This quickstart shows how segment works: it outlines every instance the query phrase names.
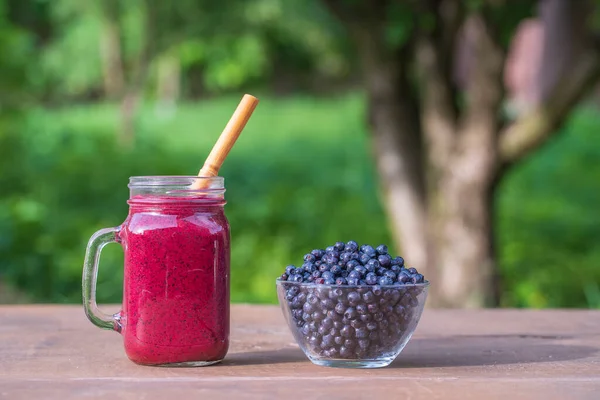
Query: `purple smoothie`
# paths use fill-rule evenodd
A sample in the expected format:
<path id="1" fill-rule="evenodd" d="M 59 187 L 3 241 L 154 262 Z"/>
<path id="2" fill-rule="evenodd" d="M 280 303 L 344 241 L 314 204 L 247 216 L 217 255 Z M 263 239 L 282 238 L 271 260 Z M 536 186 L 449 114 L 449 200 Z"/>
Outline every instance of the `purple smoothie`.
<path id="1" fill-rule="evenodd" d="M 193 362 L 211 362 L 223 359 L 229 347 L 229 322 L 230 246 L 229 225 L 223 210 L 224 199 L 196 198 L 182 198 L 148 195 L 132 197 L 129 201 L 130 212 L 119 234 L 125 250 L 123 311 L 121 315 L 122 331 L 126 353 L 132 361 L 142 364 L 163 364 Z"/>

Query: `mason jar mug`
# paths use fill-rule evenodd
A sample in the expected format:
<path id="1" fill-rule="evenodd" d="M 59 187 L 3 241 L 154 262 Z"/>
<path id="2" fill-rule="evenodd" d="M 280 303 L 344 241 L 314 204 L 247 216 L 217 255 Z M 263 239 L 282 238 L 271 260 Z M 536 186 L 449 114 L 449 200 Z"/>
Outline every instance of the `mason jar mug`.
<path id="1" fill-rule="evenodd" d="M 102 229 L 92 235 L 87 246 L 84 263 L 82 282 L 84 310 L 89 320 L 98 327 L 119 332 L 123 338 L 125 351 L 130 360 L 139 364 L 169 366 L 202 366 L 217 363 L 225 357 L 229 347 L 230 310 L 230 227 L 224 212 L 224 181 L 222 177 L 201 178 L 193 176 L 141 176 L 130 178 L 129 213 L 124 222 L 116 227 Z M 114 315 L 106 315 L 99 310 L 96 303 L 96 288 L 99 256 L 103 247 L 112 242 L 121 244 L 124 252 L 124 274 L 122 310 Z"/>

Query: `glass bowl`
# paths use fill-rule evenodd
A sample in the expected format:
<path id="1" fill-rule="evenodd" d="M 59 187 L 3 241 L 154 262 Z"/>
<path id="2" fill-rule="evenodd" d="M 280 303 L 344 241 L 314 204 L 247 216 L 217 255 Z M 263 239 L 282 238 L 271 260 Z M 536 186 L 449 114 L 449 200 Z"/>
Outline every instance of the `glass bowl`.
<path id="1" fill-rule="evenodd" d="M 333 367 L 358 368 L 376 368 L 388 366 L 400 353 L 406 345 L 414 332 L 422 314 L 428 293 L 429 281 L 423 283 L 387 286 L 375 285 L 359 285 L 355 286 L 289 282 L 276 279 L 278 299 L 286 321 L 297 343 L 310 361 L 317 365 Z"/>

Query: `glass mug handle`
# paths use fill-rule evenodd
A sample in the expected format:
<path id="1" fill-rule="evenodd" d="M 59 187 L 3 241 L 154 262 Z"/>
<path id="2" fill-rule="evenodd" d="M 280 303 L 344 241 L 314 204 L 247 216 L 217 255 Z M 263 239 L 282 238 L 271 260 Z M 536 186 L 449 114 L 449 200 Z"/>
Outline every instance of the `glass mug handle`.
<path id="1" fill-rule="evenodd" d="M 86 317 L 95 325 L 103 329 L 121 331 L 120 314 L 108 315 L 99 310 L 96 301 L 96 292 L 98 269 L 99 260 L 101 252 L 104 246 L 110 243 L 120 243 L 116 234 L 120 231 L 120 227 L 115 227 L 111 228 L 104 228 L 94 233 L 89 240 L 86 250 L 83 269 L 82 284 L 83 303 Z"/>

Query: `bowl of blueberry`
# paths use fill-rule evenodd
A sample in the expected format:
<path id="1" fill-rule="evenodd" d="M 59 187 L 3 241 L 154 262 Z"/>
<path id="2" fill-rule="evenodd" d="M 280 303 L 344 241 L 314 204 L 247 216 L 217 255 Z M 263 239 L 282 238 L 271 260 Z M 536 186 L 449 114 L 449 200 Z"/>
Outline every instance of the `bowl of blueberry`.
<path id="1" fill-rule="evenodd" d="M 301 266 L 289 265 L 276 281 L 278 299 L 286 321 L 299 347 L 314 364 L 323 366 L 353 368 L 375 368 L 388 366 L 400 353 L 409 341 L 420 319 L 426 301 L 429 283 L 415 268 L 406 268 L 403 257 L 391 257 L 385 244 L 375 247 L 367 244 L 360 246 L 354 241 L 336 243 L 324 250 L 316 249 L 305 255 Z"/>

